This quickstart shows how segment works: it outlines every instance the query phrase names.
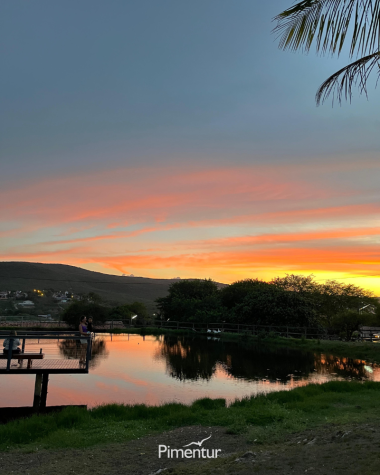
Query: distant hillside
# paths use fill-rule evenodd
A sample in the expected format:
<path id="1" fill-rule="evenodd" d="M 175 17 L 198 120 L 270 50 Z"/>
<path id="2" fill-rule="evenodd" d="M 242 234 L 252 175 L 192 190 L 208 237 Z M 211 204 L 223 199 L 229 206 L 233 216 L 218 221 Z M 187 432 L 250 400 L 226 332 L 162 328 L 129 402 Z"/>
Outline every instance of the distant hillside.
<path id="1" fill-rule="evenodd" d="M 85 293 L 94 292 L 100 295 L 104 300 L 113 304 L 122 303 L 130 303 L 137 300 L 143 302 L 149 309 L 153 310 L 155 299 L 166 296 L 169 286 L 177 280 L 165 279 L 153 279 L 136 277 L 114 276 L 87 270 L 72 266 L 60 264 L 49 264 L 22 262 L 0 262 L 0 290 L 31 290 L 35 288 L 42 289 L 67 290 L 77 293 Z"/>

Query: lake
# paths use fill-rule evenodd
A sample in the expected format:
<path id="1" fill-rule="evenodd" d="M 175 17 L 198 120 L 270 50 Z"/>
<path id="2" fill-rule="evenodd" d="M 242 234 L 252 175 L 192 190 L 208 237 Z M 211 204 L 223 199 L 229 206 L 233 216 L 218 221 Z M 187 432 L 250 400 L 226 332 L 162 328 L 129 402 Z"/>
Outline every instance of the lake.
<path id="1" fill-rule="evenodd" d="M 54 405 L 87 404 L 89 408 L 104 403 L 142 403 L 153 405 L 172 401 L 188 403 L 203 397 L 224 398 L 229 402 L 244 396 L 281 390 L 286 390 L 312 383 L 321 383 L 333 380 L 380 380 L 380 368 L 364 361 L 292 349 L 270 347 L 265 344 L 222 341 L 214 337 L 204 338 L 185 336 L 154 336 L 97 334 L 93 347 L 93 357 L 91 361 L 89 374 L 63 375 L 50 374 L 47 404 Z M 35 375 L 1 375 L 0 382 L 1 397 L 0 406 L 32 406 Z M 42 345 L 45 358 L 54 359 L 78 358 L 78 351 L 75 342 L 46 340 L 42 343 L 28 339 L 26 352 L 36 352 Z"/>

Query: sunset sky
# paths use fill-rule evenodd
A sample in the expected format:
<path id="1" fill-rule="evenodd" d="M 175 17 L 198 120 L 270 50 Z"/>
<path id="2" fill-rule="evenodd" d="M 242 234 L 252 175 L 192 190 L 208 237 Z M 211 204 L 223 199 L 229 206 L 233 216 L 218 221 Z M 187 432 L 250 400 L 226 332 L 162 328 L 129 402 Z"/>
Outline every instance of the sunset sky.
<path id="1" fill-rule="evenodd" d="M 2 70 L 0 77 L 0 147 L 1 159 L 0 188 L 0 260 L 63 263 L 112 274 L 128 274 L 158 278 L 210 278 L 226 283 L 245 278 L 269 279 L 289 273 L 314 274 L 318 280 L 338 279 L 371 289 L 380 296 L 380 119 L 380 92 L 370 80 L 368 100 L 355 89 L 352 103 L 315 105 L 314 97 L 319 84 L 350 61 L 345 50 L 339 58 L 279 51 L 271 18 L 293 4 L 291 0 L 260 1 L 256 0 L 137 0 L 89 0 L 41 1 L 14 0 L 0 3 L 0 55 Z"/>

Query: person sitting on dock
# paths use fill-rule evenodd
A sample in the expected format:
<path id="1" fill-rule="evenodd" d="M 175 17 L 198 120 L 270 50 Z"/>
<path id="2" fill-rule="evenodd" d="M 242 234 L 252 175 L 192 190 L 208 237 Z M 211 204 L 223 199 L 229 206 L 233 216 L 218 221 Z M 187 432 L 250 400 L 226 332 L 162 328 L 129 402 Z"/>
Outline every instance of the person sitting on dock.
<path id="1" fill-rule="evenodd" d="M 10 341 L 11 337 L 13 340 L 12 349 L 12 353 L 21 353 L 21 351 L 19 347 L 20 343 L 20 341 L 17 337 L 17 335 L 16 331 L 11 331 L 10 335 L 8 338 L 4 339 L 3 346 L 4 346 L 3 353 L 7 354 L 9 350 Z"/>

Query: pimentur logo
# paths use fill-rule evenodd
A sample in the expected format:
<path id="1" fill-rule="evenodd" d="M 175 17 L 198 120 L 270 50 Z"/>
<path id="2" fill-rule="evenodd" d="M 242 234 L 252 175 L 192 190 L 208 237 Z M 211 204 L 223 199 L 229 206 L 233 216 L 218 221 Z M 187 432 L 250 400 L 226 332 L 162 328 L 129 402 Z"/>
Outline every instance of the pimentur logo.
<path id="1" fill-rule="evenodd" d="M 218 458 L 218 453 L 222 451 L 222 449 L 207 449 L 202 447 L 203 443 L 211 438 L 212 434 L 204 439 L 200 441 L 195 441 L 185 445 L 179 449 L 172 448 L 169 446 L 159 444 L 158 449 L 158 457 L 160 458 L 166 455 L 167 458 L 189 458 L 187 459 L 196 458 Z M 185 449 L 192 445 L 198 446 L 200 448 Z"/>

